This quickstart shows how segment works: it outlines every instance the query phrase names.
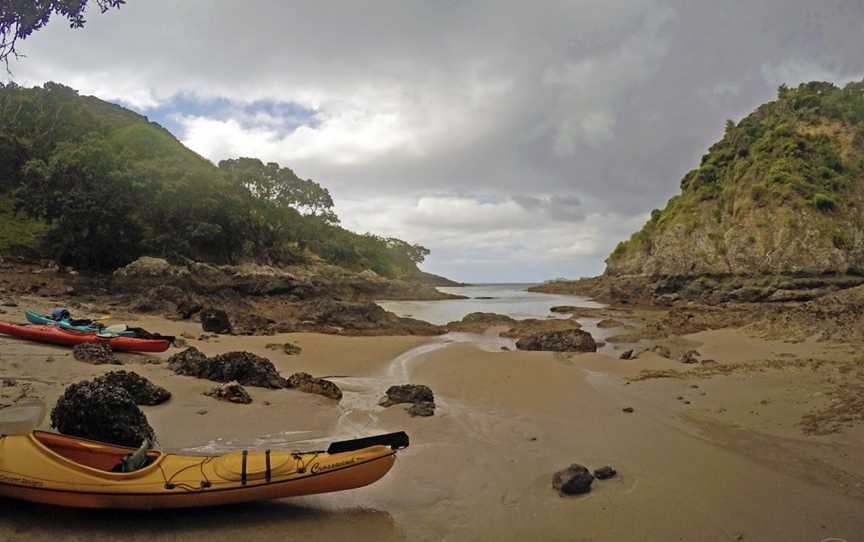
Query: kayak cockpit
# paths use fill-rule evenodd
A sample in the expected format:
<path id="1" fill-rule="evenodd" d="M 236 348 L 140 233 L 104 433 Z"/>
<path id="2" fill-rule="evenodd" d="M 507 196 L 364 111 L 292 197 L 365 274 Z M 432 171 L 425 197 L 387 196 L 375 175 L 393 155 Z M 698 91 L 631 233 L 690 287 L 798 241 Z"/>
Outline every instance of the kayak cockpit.
<path id="1" fill-rule="evenodd" d="M 78 466 L 110 473 L 116 473 L 118 467 L 126 457 L 135 452 L 134 449 L 52 433 L 40 431 L 34 431 L 31 435 L 32 439 L 41 447 L 54 455 L 59 457 Z M 160 451 L 148 451 L 149 465 L 155 464 L 162 455 Z"/>

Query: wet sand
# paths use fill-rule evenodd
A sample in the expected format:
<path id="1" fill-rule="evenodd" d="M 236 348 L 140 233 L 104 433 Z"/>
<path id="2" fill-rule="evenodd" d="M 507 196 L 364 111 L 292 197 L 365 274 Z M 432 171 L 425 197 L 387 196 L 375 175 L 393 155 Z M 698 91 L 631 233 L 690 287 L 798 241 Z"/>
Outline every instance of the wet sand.
<path id="1" fill-rule="evenodd" d="M 341 403 L 295 391 L 248 388 L 255 401 L 251 406 L 222 403 L 200 394 L 214 383 L 175 375 L 148 356 L 122 355 L 126 366 L 170 390 L 174 396 L 165 406 L 143 407 L 164 449 L 221 450 L 254 445 L 308 447 L 327 440 L 406 429 L 412 440 L 389 475 L 370 487 L 344 493 L 217 509 L 142 513 L 63 510 L 9 501 L 0 502 L 0 540 L 218 540 L 241 537 L 247 540 L 622 540 L 749 540 L 820 541 L 830 537 L 859 541 L 864 523 L 864 429 L 860 424 L 831 435 L 806 435 L 798 424 L 804 415 L 825 405 L 835 373 L 857 378 L 862 372 L 834 370 L 853 362 L 855 348 L 848 345 L 770 342 L 748 337 L 744 332 L 723 330 L 695 334 L 683 338 L 720 365 L 737 368 L 725 374 L 697 375 L 698 369 L 649 353 L 628 361 L 617 359 L 617 351 L 575 355 L 501 350 L 497 337 L 460 334 L 438 338 L 396 337 L 363 338 L 300 334 L 265 337 L 226 337 L 189 343 L 209 354 L 244 349 L 270 358 L 285 377 L 296 370 L 333 378 L 346 392 Z M 66 384 L 117 368 L 78 363 L 66 349 L 16 341 L 0 337 L 0 374 L 30 384 L 29 394 L 53 402 Z M 427 384 L 434 390 L 439 408 L 432 418 L 410 418 L 401 406 L 383 409 L 374 404 L 390 384 L 407 382 Z M 608 464 L 619 470 L 616 479 L 595 482 L 591 494 L 561 499 L 551 487 L 551 474 L 575 461 L 592 468 Z M 137 324 L 164 332 L 201 334 L 195 323 L 143 318 Z M 304 353 L 292 357 L 265 347 L 288 339 L 300 345 Z M 687 372 L 674 378 L 636 379 L 645 370 Z M 791 362 L 810 358 L 827 360 L 817 371 Z M 788 364 L 765 365 L 766 360 L 790 360 Z"/>

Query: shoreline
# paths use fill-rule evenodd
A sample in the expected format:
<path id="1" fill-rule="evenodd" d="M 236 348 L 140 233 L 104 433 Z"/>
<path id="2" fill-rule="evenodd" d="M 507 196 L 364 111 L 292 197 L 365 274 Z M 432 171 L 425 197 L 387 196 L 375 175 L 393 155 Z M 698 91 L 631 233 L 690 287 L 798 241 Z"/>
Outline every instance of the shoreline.
<path id="1" fill-rule="evenodd" d="M 685 334 L 681 339 L 731 370 L 713 375 L 647 351 L 634 360 L 619 360 L 615 350 L 593 354 L 505 351 L 447 337 L 355 337 L 301 333 L 260 336 L 221 335 L 207 341 L 188 341 L 207 354 L 243 349 L 271 359 L 283 376 L 299 370 L 330 377 L 344 390 L 342 403 L 298 391 L 247 387 L 255 402 L 247 406 L 224 403 L 202 395 L 214 382 L 174 375 L 163 364 L 142 362 L 169 357 L 121 354 L 125 366 L 94 366 L 72 360 L 70 350 L 3 338 L 2 374 L 18 377 L 51 405 L 66 384 L 119 368 L 132 370 L 169 389 L 174 397 L 162 406 L 142 407 L 165 449 L 265 445 L 292 445 L 399 430 L 407 430 L 412 440 L 389 475 L 374 485 L 353 491 L 227 509 L 134 515 L 160 532 L 188 540 L 210 540 L 215 525 L 221 536 L 243 536 L 252 542 L 278 536 L 350 538 L 358 540 L 571 539 L 630 540 L 660 539 L 751 540 L 818 540 L 831 536 L 851 539 L 864 530 L 864 467 L 855 459 L 864 455 L 864 426 L 859 423 L 827 435 L 805 435 L 798 424 L 809 412 L 824 407 L 839 374 L 864 378 L 860 365 L 841 373 L 856 357 L 854 344 L 768 341 L 729 329 Z M 0 514 L 0 536 L 23 531 L 28 539 L 74 540 L 110 513 L 55 511 L 66 525 L 46 525 L 35 520 L 49 508 L 4 501 L 6 512 Z M 591 494 L 563 499 L 550 488 L 551 474 L 575 461 L 595 468 L 608 463 L 620 471 L 616 479 L 595 482 Z M 439 408 L 431 418 L 411 418 L 400 405 L 384 409 L 372 403 L 393 382 L 425 384 L 433 388 Z M 169 333 L 200 332 L 198 323 L 140 315 L 135 323 Z M 125 520 L 102 523 L 87 540 L 128 540 Z M 286 340 L 299 344 L 304 352 L 291 356 L 265 348 L 267 344 Z M 643 371 L 680 372 L 683 376 L 640 379 Z M 807 365 L 808 359 L 824 360 L 818 371 Z M 395 359 L 411 359 L 391 372 Z M 630 415 L 620 410 L 628 405 L 636 410 Z"/>

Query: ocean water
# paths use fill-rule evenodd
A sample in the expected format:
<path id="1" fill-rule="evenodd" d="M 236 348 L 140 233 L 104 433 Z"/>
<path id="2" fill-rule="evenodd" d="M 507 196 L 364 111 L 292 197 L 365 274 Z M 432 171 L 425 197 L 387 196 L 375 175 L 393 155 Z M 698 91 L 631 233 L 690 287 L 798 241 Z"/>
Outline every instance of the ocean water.
<path id="1" fill-rule="evenodd" d="M 516 319 L 543 318 L 564 318 L 568 316 L 549 312 L 551 307 L 559 305 L 570 305 L 589 308 L 601 308 L 605 305 L 592 301 L 585 297 L 568 295 L 550 294 L 530 292 L 525 290 L 533 284 L 524 283 L 520 284 L 480 284 L 461 287 L 438 287 L 439 291 L 465 296 L 470 299 L 426 301 L 379 301 L 378 304 L 387 310 L 404 317 L 410 317 L 441 325 L 453 321 L 461 320 L 465 315 L 474 312 L 490 312 L 506 315 Z"/>

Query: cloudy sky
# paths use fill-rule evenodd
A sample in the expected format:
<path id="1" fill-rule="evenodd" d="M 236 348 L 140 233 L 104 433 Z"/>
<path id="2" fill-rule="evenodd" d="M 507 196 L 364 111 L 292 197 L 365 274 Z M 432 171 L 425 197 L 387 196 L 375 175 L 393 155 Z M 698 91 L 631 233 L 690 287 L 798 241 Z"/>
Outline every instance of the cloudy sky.
<path id="1" fill-rule="evenodd" d="M 54 80 L 134 109 L 171 130 L 183 143 L 215 162 L 227 157 L 254 156 L 286 165 L 330 188 L 345 226 L 418 242 L 433 250 L 425 269 L 467 281 L 528 281 L 598 274 L 609 251 L 677 191 L 679 180 L 721 134 L 725 119 L 738 119 L 775 95 L 777 86 L 818 79 L 843 83 L 864 78 L 864 2 L 860 0 L 745 0 L 735 1 L 585 0 L 528 2 L 499 0 L 283 1 L 129 0 L 124 8 L 99 16 L 94 9 L 84 30 L 72 30 L 59 18 L 20 45 L 26 57 L 10 65 L 17 83 L 28 85 Z"/>

